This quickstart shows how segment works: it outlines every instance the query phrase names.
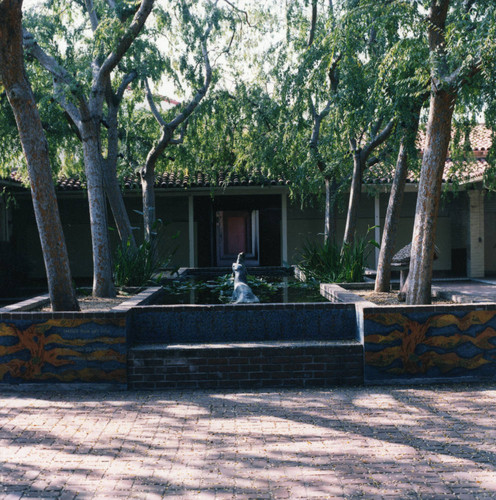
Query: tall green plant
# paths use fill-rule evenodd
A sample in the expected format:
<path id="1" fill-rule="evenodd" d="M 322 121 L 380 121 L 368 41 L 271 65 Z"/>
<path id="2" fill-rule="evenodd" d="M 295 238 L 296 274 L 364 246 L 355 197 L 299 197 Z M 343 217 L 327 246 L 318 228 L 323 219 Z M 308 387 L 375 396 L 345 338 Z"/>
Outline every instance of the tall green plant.
<path id="1" fill-rule="evenodd" d="M 365 262 L 368 256 L 374 247 L 378 247 L 378 243 L 374 240 L 368 239 L 367 235 L 374 228 L 370 228 L 366 235 L 360 238 L 355 238 L 354 242 L 341 246 L 330 240 L 323 243 L 319 243 L 310 241 L 306 241 L 300 254 L 300 261 L 298 265 L 308 278 L 314 279 L 323 282 L 358 282 L 363 281 L 363 275 L 365 267 Z"/>
<path id="2" fill-rule="evenodd" d="M 164 228 L 161 220 L 156 220 L 153 229 L 154 238 L 150 241 L 145 241 L 136 248 L 132 245 L 129 239 L 125 245 L 119 245 L 114 256 L 114 282 L 117 287 L 124 287 L 133 286 L 140 287 L 160 280 L 161 276 L 161 271 L 169 267 L 176 250 L 176 248 L 170 249 L 165 243 Z M 171 239 L 177 238 L 178 234 L 174 234 Z"/>

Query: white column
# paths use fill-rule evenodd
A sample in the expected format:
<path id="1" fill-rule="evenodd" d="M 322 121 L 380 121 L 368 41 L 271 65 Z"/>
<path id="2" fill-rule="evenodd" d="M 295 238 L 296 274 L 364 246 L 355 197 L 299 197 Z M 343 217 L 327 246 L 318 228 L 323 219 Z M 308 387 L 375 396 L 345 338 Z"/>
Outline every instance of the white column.
<path id="1" fill-rule="evenodd" d="M 375 241 L 380 245 L 381 243 L 381 239 L 380 216 L 380 193 L 376 193 L 374 201 L 374 226 L 375 224 L 374 237 Z M 375 266 L 377 270 L 378 266 L 379 256 L 380 249 L 375 247 Z"/>
<path id="2" fill-rule="evenodd" d="M 469 252 L 468 273 L 469 277 L 484 277 L 485 269 L 485 253 L 484 248 L 485 244 L 484 239 L 484 199 L 485 191 L 472 190 L 468 191 L 469 197 L 469 244 L 470 242 Z"/>
<path id="3" fill-rule="evenodd" d="M 287 232 L 288 228 L 287 221 L 287 193 L 282 193 L 281 196 L 281 260 L 283 265 L 288 264 L 288 245 Z"/>
<path id="4" fill-rule="evenodd" d="M 193 196 L 189 194 L 188 199 L 188 230 L 189 252 L 189 267 L 195 267 L 195 262 L 194 227 L 194 205 Z"/>

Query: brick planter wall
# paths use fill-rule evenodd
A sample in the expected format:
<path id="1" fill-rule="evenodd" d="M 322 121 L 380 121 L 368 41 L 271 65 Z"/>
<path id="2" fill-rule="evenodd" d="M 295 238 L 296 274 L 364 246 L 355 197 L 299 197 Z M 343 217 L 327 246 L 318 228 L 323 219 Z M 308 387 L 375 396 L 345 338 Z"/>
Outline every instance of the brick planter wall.
<path id="1" fill-rule="evenodd" d="M 199 388 L 236 389 L 278 387 L 324 387 L 334 385 L 362 384 L 363 378 L 363 347 L 358 341 L 344 341 L 342 342 L 294 342 L 214 344 L 174 345 L 163 345 L 159 344 L 139 346 L 130 349 L 128 359 L 128 383 L 130 389 L 195 389 Z"/>
<path id="2" fill-rule="evenodd" d="M 353 304 L 307 303 L 303 304 L 261 304 L 156 306 L 132 309 L 128 318 L 128 338 L 131 344 L 128 356 L 128 383 L 130 388 L 139 389 L 172 388 L 241 388 L 264 387 L 322 387 L 339 384 L 355 384 L 363 382 L 363 347 L 358 341 L 356 312 Z"/>
<path id="3" fill-rule="evenodd" d="M 50 302 L 47 295 L 36 297 L 0 309 L 0 383 L 66 382 L 85 383 L 100 383 L 122 385 L 127 383 L 126 361 L 127 357 L 126 318 L 127 312 L 137 305 L 147 303 L 157 294 L 161 293 L 161 289 L 157 287 L 149 288 L 122 302 L 110 311 L 102 312 L 89 311 L 81 312 L 27 312 Z"/>

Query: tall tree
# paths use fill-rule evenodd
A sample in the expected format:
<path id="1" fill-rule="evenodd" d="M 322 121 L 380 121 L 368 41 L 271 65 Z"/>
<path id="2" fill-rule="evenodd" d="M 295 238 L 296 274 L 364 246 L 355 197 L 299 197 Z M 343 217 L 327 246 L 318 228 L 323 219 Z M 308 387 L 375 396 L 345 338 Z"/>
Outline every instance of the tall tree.
<path id="1" fill-rule="evenodd" d="M 188 120 L 208 91 L 212 78 L 212 68 L 210 62 L 207 45 L 207 41 L 213 25 L 209 22 L 201 38 L 201 48 L 204 65 L 204 82 L 184 108 L 169 121 L 164 120 L 156 105 L 147 78 L 145 82 L 146 96 L 151 111 L 161 129 L 161 136 L 149 151 L 144 165 L 140 172 L 140 176 L 142 188 L 145 239 L 151 242 L 155 220 L 155 197 L 154 192 L 155 168 L 157 161 L 169 145 L 182 144 Z M 182 126 L 181 133 L 177 136 L 176 131 Z"/>
<path id="2" fill-rule="evenodd" d="M 391 264 L 395 249 L 396 241 L 396 236 L 406 179 L 409 172 L 417 171 L 418 164 L 416 143 L 422 109 L 428 97 L 427 84 L 429 75 L 427 66 L 425 62 L 428 58 L 427 48 L 421 36 L 423 30 L 419 22 L 415 22 L 418 18 L 414 13 L 410 12 L 410 33 L 416 35 L 405 38 L 401 38 L 391 48 L 385 59 L 383 71 L 387 71 L 390 75 L 390 91 L 394 96 L 394 104 L 398 118 L 398 126 L 396 130 L 395 142 L 399 142 L 396 163 L 382 235 L 375 285 L 375 292 L 386 292 L 390 290 Z M 408 17 L 408 8 L 402 20 Z"/>
<path id="3" fill-rule="evenodd" d="M 494 29 L 496 8 L 493 2 L 469 0 L 462 1 L 450 0 L 430 0 L 427 29 L 430 57 L 431 88 L 429 113 L 419 186 L 412 244 L 409 281 L 406 297 L 407 304 L 428 304 L 431 300 L 431 285 L 436 227 L 443 173 L 451 135 L 452 119 L 457 99 L 464 86 L 471 82 L 477 74 L 481 72 L 487 59 L 494 59 L 492 34 Z M 447 24 L 451 6 L 452 17 Z"/>
<path id="4" fill-rule="evenodd" d="M 308 96 L 310 111 L 313 122 L 311 137 L 309 143 L 310 153 L 318 169 L 324 178 L 325 190 L 324 227 L 324 242 L 330 240 L 334 241 L 336 235 L 335 218 L 335 209 L 337 194 L 337 186 L 336 177 L 332 169 L 328 169 L 328 166 L 319 148 L 322 121 L 329 115 L 335 97 L 338 89 L 339 78 L 338 74 L 339 70 L 338 66 L 341 58 L 341 54 L 337 54 L 332 60 L 328 69 L 329 89 L 329 97 L 323 109 L 319 112 L 315 107 L 311 93 Z M 311 48 L 315 39 L 318 23 L 318 4 L 317 0 L 312 0 L 311 7 L 311 17 L 308 42 L 307 47 Z M 335 30 L 334 8 L 332 0 L 330 0 L 327 12 L 329 27 Z"/>
<path id="5" fill-rule="evenodd" d="M 22 40 L 22 0 L 1 0 L 0 5 L 0 77 L 13 110 L 22 145 L 28 166 L 33 204 L 43 253 L 51 302 L 53 311 L 74 311 L 79 309 L 72 283 L 68 257 L 53 186 L 48 153 L 48 147 L 36 104 L 25 70 Z"/>
<path id="6" fill-rule="evenodd" d="M 392 107 L 384 95 L 389 75 L 378 72 L 384 55 L 397 38 L 398 16 L 388 16 L 366 1 L 320 2 L 306 2 L 287 3 L 288 46 L 281 49 L 277 72 L 273 71 L 279 82 L 282 105 L 292 109 L 292 119 L 285 118 L 281 136 L 298 137 L 304 129 L 307 134 L 307 157 L 295 171 L 296 177 L 304 171 L 301 177 L 314 177 L 313 171 L 319 171 L 321 192 L 323 183 L 326 189 L 324 236 L 334 238 L 335 229 L 331 224 L 338 193 L 352 180 L 344 241 L 347 245 L 353 241 L 356 229 L 357 213 L 364 170 L 379 159 L 378 152 L 384 150 L 383 145 L 393 131 L 395 121 Z M 294 163 L 295 159 L 288 156 L 288 164 Z M 304 188 L 306 182 L 297 184 Z M 301 103 L 308 103 L 304 110 Z M 310 6 L 310 17 L 307 11 Z"/>
<path id="7" fill-rule="evenodd" d="M 409 151 L 414 150 L 416 137 L 420 118 L 420 108 L 416 114 L 412 116 L 409 124 L 401 124 L 401 135 L 395 171 L 385 218 L 377 267 L 377 271 L 375 285 L 375 292 L 388 292 L 390 289 L 391 267 L 396 241 L 397 226 L 398 226 L 405 185 L 408 173 L 408 163 Z"/>
<path id="8" fill-rule="evenodd" d="M 351 136 L 349 141 L 351 150 L 353 157 L 353 169 L 348 208 L 344 235 L 343 240 L 343 245 L 351 245 L 354 241 L 358 216 L 359 203 L 361 195 L 363 176 L 365 169 L 369 166 L 375 163 L 376 159 L 371 159 L 371 155 L 375 149 L 384 143 L 392 133 L 395 123 L 395 119 L 390 119 L 384 128 L 381 129 L 383 121 L 381 117 L 373 123 L 369 123 L 368 127 L 370 131 L 367 137 L 363 143 L 361 139 L 365 134 L 365 129 L 360 132 L 359 139 L 356 135 Z"/>
<path id="9" fill-rule="evenodd" d="M 101 128 L 104 104 L 110 88 L 111 75 L 141 31 L 152 9 L 154 0 L 142 0 L 137 9 L 130 9 L 134 16 L 122 15 L 126 11 L 125 6 L 109 0 L 108 7 L 114 14 L 114 22 L 118 24 L 118 29 L 110 34 L 104 32 L 99 20 L 97 7 L 92 0 L 85 0 L 84 4 L 86 13 L 89 17 L 91 29 L 104 37 L 103 42 L 98 39 L 91 64 L 91 77 L 88 83 L 77 79 L 53 57 L 43 50 L 31 34 L 27 33 L 25 37 L 25 47 L 53 77 L 53 85 L 55 97 L 77 128 L 83 143 L 83 153 L 87 183 L 92 241 L 93 263 L 93 295 L 103 297 L 111 297 L 115 295 L 112 277 L 111 257 L 108 236 L 104 185 L 106 185 L 110 201 L 114 200 L 113 194 L 120 200 L 116 190 L 111 190 L 111 184 L 118 181 L 110 176 L 105 176 L 102 155 L 102 141 Z M 125 210 L 121 207 L 114 207 L 114 214 L 125 215 Z M 122 85 L 130 76 L 126 75 L 117 94 L 121 93 Z M 127 229 L 127 235 L 123 235 L 131 238 L 131 231 Z M 130 226 L 128 221 L 125 225 Z"/>

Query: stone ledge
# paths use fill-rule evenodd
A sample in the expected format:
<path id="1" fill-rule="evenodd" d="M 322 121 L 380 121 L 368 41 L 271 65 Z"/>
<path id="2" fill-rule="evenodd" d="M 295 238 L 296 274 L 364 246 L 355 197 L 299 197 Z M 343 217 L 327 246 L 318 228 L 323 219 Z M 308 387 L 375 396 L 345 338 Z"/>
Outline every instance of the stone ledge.
<path id="1" fill-rule="evenodd" d="M 130 354 L 134 352 L 153 351 L 187 350 L 234 349 L 275 348 L 288 348 L 325 347 L 327 348 L 332 347 L 336 348 L 343 347 L 362 347 L 361 342 L 353 340 L 343 340 L 341 341 L 301 341 L 287 342 L 283 341 L 263 342 L 218 343 L 170 344 L 143 344 L 134 346 L 129 349 Z"/>
<path id="2" fill-rule="evenodd" d="M 376 306 L 374 304 L 362 297 L 352 292 L 350 292 L 341 286 L 334 284 L 330 284 L 324 283 L 320 285 L 320 292 L 323 297 L 330 301 L 345 304 L 358 304 L 363 307 Z"/>
<path id="3" fill-rule="evenodd" d="M 90 316 L 97 318 L 110 318 L 121 317 L 131 309 L 140 306 L 144 306 L 157 299 L 158 296 L 163 293 L 162 287 L 150 287 L 128 299 L 124 298 L 121 303 L 109 310 L 67 311 L 59 311 L 55 312 L 37 310 L 51 303 L 48 294 L 38 296 L 0 308 L 0 319 L 7 319 L 11 317 L 10 314 L 13 314 L 12 318 L 22 319 L 57 319 L 57 318 L 66 319 L 86 318 Z M 19 313 L 23 313 L 22 318 L 19 317 Z"/>
<path id="4" fill-rule="evenodd" d="M 135 307 L 140 306 L 144 306 L 158 299 L 163 293 L 162 287 L 149 287 L 131 298 L 127 299 L 117 306 L 111 309 L 114 312 L 126 312 Z"/>
<path id="5" fill-rule="evenodd" d="M 41 308 L 50 303 L 50 299 L 48 293 L 43 295 L 37 296 L 23 301 L 8 305 L 0 309 L 0 313 L 23 312 L 31 311 L 35 309 Z"/>

